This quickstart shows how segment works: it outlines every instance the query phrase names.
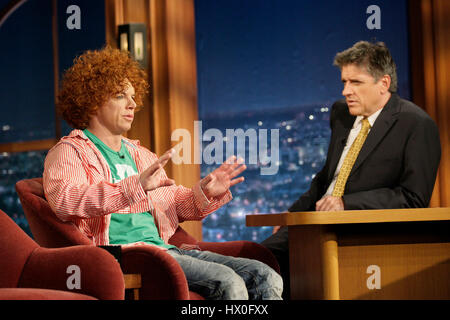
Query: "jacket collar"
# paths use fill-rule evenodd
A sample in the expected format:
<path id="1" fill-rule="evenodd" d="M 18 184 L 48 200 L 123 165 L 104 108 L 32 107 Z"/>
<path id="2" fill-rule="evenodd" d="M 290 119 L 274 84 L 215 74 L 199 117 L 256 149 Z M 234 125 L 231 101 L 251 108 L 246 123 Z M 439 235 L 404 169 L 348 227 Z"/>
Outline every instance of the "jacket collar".
<path id="1" fill-rule="evenodd" d="M 62 138 L 62 139 L 71 138 L 78 138 L 84 140 L 89 141 L 88 137 L 87 137 L 83 131 L 84 130 L 77 129 L 75 129 L 71 131 L 68 136 Z M 122 136 L 122 141 L 128 146 L 134 149 L 138 149 L 138 148 L 140 145 L 140 141 L 138 140 L 134 140 L 128 139 Z"/>

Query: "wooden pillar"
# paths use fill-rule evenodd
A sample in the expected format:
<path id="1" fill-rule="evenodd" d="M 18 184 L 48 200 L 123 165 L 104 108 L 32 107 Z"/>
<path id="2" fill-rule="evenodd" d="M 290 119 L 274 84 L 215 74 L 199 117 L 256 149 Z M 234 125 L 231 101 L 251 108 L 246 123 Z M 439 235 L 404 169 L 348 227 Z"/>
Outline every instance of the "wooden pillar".
<path id="1" fill-rule="evenodd" d="M 187 129 L 190 133 L 191 162 L 187 164 L 172 165 L 172 171 L 173 177 L 177 182 L 187 187 L 191 187 L 200 180 L 200 164 L 193 164 L 194 146 L 199 141 L 194 141 L 194 121 L 198 119 L 197 90 L 196 56 L 195 37 L 195 25 L 194 0 L 170 0 L 166 2 L 166 21 L 169 87 L 170 132 L 167 132 L 168 139 L 176 129 Z M 202 226 L 201 222 L 193 221 L 183 223 L 182 226 L 192 235 L 198 240 L 202 240 Z M 178 143 L 174 142 L 172 146 Z"/>
<path id="2" fill-rule="evenodd" d="M 448 71 L 450 67 L 450 36 L 448 30 L 450 30 L 450 21 L 448 17 L 450 13 L 450 2 L 446 0 L 409 0 L 411 63 L 412 100 L 426 110 L 429 115 L 434 119 L 439 128 L 442 152 L 441 161 L 432 198 L 429 207 L 446 207 L 450 205 L 450 102 L 450 77 Z"/>
<path id="3" fill-rule="evenodd" d="M 327 231 L 324 226 L 316 225 L 308 226 L 289 226 L 289 247 L 291 282 L 291 299 L 296 300 L 310 299 L 319 300 L 323 299 L 330 300 L 339 300 L 339 279 L 338 256 L 338 248 L 335 234 Z"/>

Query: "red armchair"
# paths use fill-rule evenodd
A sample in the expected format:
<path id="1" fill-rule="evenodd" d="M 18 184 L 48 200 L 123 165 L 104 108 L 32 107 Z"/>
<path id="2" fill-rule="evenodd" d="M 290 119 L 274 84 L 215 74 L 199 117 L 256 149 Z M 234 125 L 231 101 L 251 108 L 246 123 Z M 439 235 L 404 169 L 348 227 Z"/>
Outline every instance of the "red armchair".
<path id="1" fill-rule="evenodd" d="M 67 300 L 124 299 L 124 279 L 119 264 L 110 254 L 99 248 L 79 245 L 71 247 L 54 249 L 42 248 L 25 233 L 7 214 L 0 210 L 0 300 Z M 67 268 L 72 265 L 79 266 L 80 284 L 80 289 L 69 290 L 67 286 L 68 279 L 72 274 Z"/>
<path id="2" fill-rule="evenodd" d="M 138 246 L 122 249 L 121 266 L 124 273 L 141 273 L 142 285 L 139 295 L 141 299 L 160 299 L 171 300 L 204 299 L 198 294 L 189 290 L 183 271 L 175 259 L 163 251 L 149 246 Z M 34 178 L 16 182 L 16 190 L 18 194 L 35 240 L 41 245 L 47 247 L 57 247 L 84 244 L 92 244 L 90 240 L 81 233 L 76 226 L 71 223 L 63 222 L 56 217 L 45 198 L 42 183 L 42 178 Z M 270 251 L 257 243 L 246 241 L 234 241 L 218 243 L 210 242 L 198 242 L 180 227 L 168 242 L 174 245 L 190 244 L 199 246 L 203 250 L 213 251 L 224 255 L 244 257 L 258 260 L 264 262 L 278 272 L 280 271 L 277 261 Z"/>

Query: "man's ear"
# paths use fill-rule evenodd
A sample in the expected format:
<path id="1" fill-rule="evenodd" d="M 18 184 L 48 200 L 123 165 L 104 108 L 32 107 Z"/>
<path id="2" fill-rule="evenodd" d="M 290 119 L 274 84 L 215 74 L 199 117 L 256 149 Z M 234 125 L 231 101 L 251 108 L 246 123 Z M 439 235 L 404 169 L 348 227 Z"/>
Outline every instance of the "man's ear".
<path id="1" fill-rule="evenodd" d="M 388 74 L 384 75 L 380 78 L 379 82 L 381 86 L 381 90 L 380 92 L 381 94 L 385 94 L 389 90 L 391 83 L 391 78 Z"/>

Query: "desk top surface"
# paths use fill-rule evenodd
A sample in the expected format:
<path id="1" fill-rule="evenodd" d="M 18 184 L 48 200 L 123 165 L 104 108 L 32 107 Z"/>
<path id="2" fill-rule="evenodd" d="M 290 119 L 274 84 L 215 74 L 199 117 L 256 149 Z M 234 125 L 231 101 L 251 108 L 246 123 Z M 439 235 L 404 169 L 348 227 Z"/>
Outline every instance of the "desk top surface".
<path id="1" fill-rule="evenodd" d="M 319 225 L 342 224 L 367 223 L 405 222 L 432 221 L 450 221 L 450 208 L 445 207 L 443 208 L 425 208 L 403 209 L 364 210 L 333 211 L 315 212 L 288 212 L 276 214 L 258 214 L 246 216 L 246 226 L 283 226 L 306 225 Z"/>

